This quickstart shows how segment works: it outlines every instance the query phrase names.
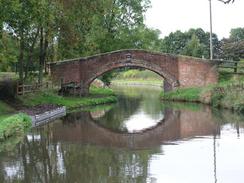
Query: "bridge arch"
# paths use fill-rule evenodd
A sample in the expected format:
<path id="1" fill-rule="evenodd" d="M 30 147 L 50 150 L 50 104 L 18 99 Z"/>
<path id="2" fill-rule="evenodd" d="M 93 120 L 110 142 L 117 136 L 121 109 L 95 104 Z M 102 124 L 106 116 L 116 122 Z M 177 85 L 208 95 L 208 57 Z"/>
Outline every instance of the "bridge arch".
<path id="1" fill-rule="evenodd" d="M 127 67 L 134 67 L 146 69 L 151 71 L 159 75 L 160 76 L 166 81 L 163 82 L 169 84 L 164 87 L 170 86 L 171 88 L 175 88 L 179 86 L 179 81 L 164 68 L 161 68 L 157 66 L 157 65 L 153 63 L 148 63 L 150 62 L 143 60 L 131 59 L 127 59 L 125 60 L 115 60 L 105 65 L 104 65 L 94 72 L 92 76 L 86 81 L 85 86 L 88 86 L 89 89 L 90 84 L 97 78 L 104 74 L 105 73 L 115 69 Z M 165 88 L 166 90 L 168 89 L 166 88 Z"/>
<path id="2" fill-rule="evenodd" d="M 124 67 L 139 67 L 147 69 L 157 73 L 165 79 L 164 85 L 165 91 L 173 90 L 178 87 L 184 88 L 187 87 L 198 87 L 205 86 L 209 84 L 217 83 L 218 79 L 218 75 L 215 63 L 211 62 L 212 61 L 197 58 L 173 55 L 142 50 L 121 50 L 112 52 L 96 55 L 88 57 L 75 59 L 52 63 L 50 65 L 50 69 L 53 80 L 60 82 L 61 79 L 64 83 L 75 82 L 80 83 L 82 87 L 80 91 L 84 94 L 88 94 L 89 85 L 94 79 L 106 72 L 117 68 Z"/>

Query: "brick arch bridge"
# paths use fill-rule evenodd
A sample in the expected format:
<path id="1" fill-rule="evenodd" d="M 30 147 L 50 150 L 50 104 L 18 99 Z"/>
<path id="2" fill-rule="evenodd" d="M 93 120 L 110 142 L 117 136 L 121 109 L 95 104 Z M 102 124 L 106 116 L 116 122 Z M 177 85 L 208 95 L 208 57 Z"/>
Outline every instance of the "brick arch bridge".
<path id="1" fill-rule="evenodd" d="M 50 63 L 50 67 L 51 75 L 54 81 L 59 82 L 67 83 L 74 82 L 79 83 L 81 86 L 80 92 L 83 94 L 88 94 L 89 87 L 92 81 L 101 75 L 106 72 L 117 68 L 126 67 L 139 67 L 147 69 L 152 71 L 160 75 L 165 79 L 164 86 L 164 91 L 169 91 L 174 89 L 178 87 L 186 87 L 203 86 L 217 82 L 218 78 L 217 70 L 215 64 L 207 60 L 197 58 L 181 56 L 177 56 L 168 54 L 158 53 L 142 50 L 121 50 L 117 51 L 101 54 L 88 57 L 62 61 L 53 63 Z"/>

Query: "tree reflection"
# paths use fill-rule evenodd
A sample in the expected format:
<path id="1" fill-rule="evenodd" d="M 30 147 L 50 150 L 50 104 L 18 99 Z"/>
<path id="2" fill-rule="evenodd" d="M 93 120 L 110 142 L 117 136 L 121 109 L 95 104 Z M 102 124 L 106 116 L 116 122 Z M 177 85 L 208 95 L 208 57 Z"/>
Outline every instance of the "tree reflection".
<path id="1" fill-rule="evenodd" d="M 149 160 L 152 154 L 159 152 L 159 149 L 154 149 L 142 151 L 132 151 L 124 149 L 110 149 L 88 145 L 82 145 L 50 142 L 52 135 L 53 126 L 49 126 L 38 130 L 24 139 L 24 143 L 16 149 L 16 156 L 10 156 L 12 160 L 14 169 L 8 175 L 4 174 L 4 170 L 8 167 L 10 172 L 11 163 L 2 165 L 0 179 L 4 182 L 23 182 L 27 183 L 38 182 L 105 182 L 146 182 L 148 175 L 148 166 Z M 39 134 L 41 138 L 37 140 L 34 137 L 34 133 Z M 18 171 L 15 175 L 15 170 L 18 170 Z"/>

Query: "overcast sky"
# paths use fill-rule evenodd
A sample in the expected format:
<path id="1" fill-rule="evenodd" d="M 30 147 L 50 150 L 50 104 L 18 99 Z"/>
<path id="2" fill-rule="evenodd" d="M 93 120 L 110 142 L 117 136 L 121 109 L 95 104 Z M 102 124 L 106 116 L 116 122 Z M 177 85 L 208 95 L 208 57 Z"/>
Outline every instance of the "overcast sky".
<path id="1" fill-rule="evenodd" d="M 149 27 L 161 30 L 161 37 L 167 36 L 170 32 L 174 32 L 177 30 L 186 31 L 190 28 L 197 28 L 199 27 L 206 31 L 209 31 L 209 0 L 151 0 L 152 7 L 148 10 L 145 16 L 146 20 L 145 22 Z M 244 0 L 237 0 L 232 4 L 226 4 L 222 3 L 217 0 L 212 0 L 213 24 L 213 32 L 217 34 L 219 39 L 221 39 L 224 37 L 228 37 L 230 32 L 231 28 L 244 27 Z"/>

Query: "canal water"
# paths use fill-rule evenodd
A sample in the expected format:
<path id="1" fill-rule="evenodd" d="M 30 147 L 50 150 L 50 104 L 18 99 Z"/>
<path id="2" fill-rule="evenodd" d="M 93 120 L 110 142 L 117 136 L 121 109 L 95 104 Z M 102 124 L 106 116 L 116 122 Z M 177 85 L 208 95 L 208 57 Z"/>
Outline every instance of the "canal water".
<path id="1" fill-rule="evenodd" d="M 36 182 L 65 183 L 182 183 L 244 183 L 244 117 L 227 111 L 221 111 L 197 104 L 167 103 L 160 101 L 160 88 L 126 87 L 114 88 L 119 97 L 118 103 L 112 105 L 100 106 L 72 113 L 44 126 L 35 128 L 27 134 L 22 143 L 17 145 L 13 151 L 0 153 L 0 182 L 15 182 L 32 183 Z"/>

